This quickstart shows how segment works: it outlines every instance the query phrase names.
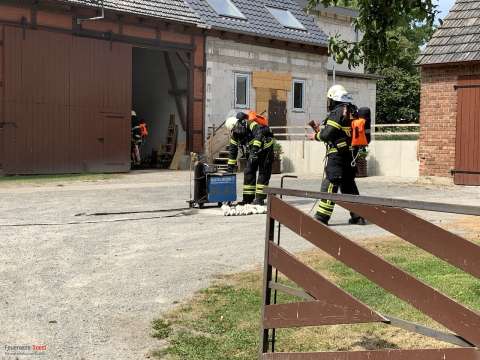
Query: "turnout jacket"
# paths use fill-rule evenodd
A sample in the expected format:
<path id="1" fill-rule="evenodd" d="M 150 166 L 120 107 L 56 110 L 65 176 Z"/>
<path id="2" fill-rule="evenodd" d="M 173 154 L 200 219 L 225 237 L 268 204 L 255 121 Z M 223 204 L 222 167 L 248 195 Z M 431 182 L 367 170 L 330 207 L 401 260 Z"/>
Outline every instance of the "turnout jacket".
<path id="1" fill-rule="evenodd" d="M 351 127 L 352 118 L 353 116 L 352 111 L 356 111 L 357 109 L 348 104 L 340 104 L 330 112 L 327 118 L 324 122 L 324 126 L 321 131 L 315 135 L 315 139 L 326 143 L 327 147 L 327 155 L 336 154 L 342 155 L 345 154 L 350 154 L 352 140 Z"/>
<path id="2" fill-rule="evenodd" d="M 273 134 L 268 126 L 263 126 L 254 121 L 246 122 L 246 125 L 239 125 L 247 128 L 242 131 L 232 131 L 229 146 L 229 156 L 228 165 L 237 165 L 237 160 L 239 147 L 242 146 L 246 149 L 247 153 L 245 156 L 249 156 L 248 154 L 256 155 L 263 150 L 272 148 L 274 142 L 274 138 Z"/>

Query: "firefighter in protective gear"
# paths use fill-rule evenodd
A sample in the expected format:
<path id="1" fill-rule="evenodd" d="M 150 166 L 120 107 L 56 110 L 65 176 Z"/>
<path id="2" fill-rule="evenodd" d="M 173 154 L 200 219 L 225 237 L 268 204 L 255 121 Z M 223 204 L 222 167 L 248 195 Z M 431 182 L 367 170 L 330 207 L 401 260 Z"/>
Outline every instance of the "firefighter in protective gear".
<path id="1" fill-rule="evenodd" d="M 142 161 L 141 156 L 141 152 L 140 150 L 143 143 L 148 135 L 148 130 L 147 125 L 144 119 L 139 119 L 136 112 L 132 110 L 131 115 L 131 158 L 133 165 L 140 165 Z"/>
<path id="2" fill-rule="evenodd" d="M 263 205 L 266 198 L 264 190 L 268 185 L 271 177 L 274 156 L 273 152 L 274 136 L 270 129 L 266 124 L 266 119 L 257 115 L 254 111 L 247 114 L 240 112 L 236 117 L 227 119 L 225 126 L 229 129 L 231 134 L 230 138 L 228 168 L 228 172 L 235 172 L 237 164 L 238 153 L 240 148 L 247 160 L 244 172 L 243 204 L 248 204 L 253 203 L 259 205 Z"/>
<path id="3" fill-rule="evenodd" d="M 340 190 L 344 194 L 360 195 L 355 181 L 356 169 L 354 162 L 356 156 L 355 151 L 351 146 L 352 141 L 351 126 L 352 121 L 357 115 L 357 109 L 352 103 L 352 97 L 344 87 L 340 85 L 336 85 L 329 89 L 327 96 L 329 114 L 325 121 L 322 129 L 310 137 L 316 140 L 324 142 L 327 147 L 327 157 L 325 169 L 325 177 L 321 186 L 321 192 L 336 193 Z M 328 224 L 334 209 L 335 203 L 329 200 L 321 200 L 316 210 L 315 218 L 325 224 Z M 365 220 L 352 212 L 349 224 L 365 224 Z"/>

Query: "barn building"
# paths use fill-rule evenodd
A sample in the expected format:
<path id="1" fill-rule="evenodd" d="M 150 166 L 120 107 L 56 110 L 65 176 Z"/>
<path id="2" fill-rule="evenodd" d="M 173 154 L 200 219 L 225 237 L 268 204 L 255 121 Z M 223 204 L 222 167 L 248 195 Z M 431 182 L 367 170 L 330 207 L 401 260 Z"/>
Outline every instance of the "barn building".
<path id="1" fill-rule="evenodd" d="M 480 1 L 464 0 L 457 0 L 452 8 L 418 60 L 422 75 L 421 102 L 421 113 L 420 117 L 421 133 L 419 143 L 420 175 L 424 177 L 437 177 L 452 180 L 459 185 L 480 185 L 480 114 L 478 110 L 480 105 Z"/>

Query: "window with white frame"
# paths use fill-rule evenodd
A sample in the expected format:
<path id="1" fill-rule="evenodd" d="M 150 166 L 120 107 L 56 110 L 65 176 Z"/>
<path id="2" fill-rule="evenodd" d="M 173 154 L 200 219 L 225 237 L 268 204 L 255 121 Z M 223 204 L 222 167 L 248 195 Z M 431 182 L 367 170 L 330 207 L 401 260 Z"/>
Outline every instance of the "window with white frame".
<path id="1" fill-rule="evenodd" d="M 294 79 L 293 82 L 292 88 L 293 106 L 293 110 L 296 111 L 301 112 L 305 111 L 305 94 L 306 80 Z"/>
<path id="2" fill-rule="evenodd" d="M 207 0 L 208 4 L 215 10 L 215 12 L 221 16 L 223 16 L 235 18 L 242 19 L 246 20 L 246 18 L 238 8 L 233 4 L 231 0 Z"/>
<path id="3" fill-rule="evenodd" d="M 306 29 L 302 23 L 289 11 L 290 10 L 277 8 L 267 6 L 267 8 L 274 18 L 282 25 L 287 28 L 306 31 Z"/>
<path id="4" fill-rule="evenodd" d="M 249 107 L 250 95 L 250 75 L 245 73 L 235 73 L 234 80 L 235 78 L 235 108 L 241 108 L 241 109 Z"/>

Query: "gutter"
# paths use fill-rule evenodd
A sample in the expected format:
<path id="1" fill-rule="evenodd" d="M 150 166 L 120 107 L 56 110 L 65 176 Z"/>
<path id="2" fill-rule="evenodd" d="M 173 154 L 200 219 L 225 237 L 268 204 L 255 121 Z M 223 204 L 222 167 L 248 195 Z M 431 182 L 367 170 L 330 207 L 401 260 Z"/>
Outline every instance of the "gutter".
<path id="1" fill-rule="evenodd" d="M 274 41 L 284 42 L 301 45 L 310 46 L 316 47 L 328 50 L 328 41 L 320 43 L 321 42 L 308 41 L 304 41 L 298 40 L 291 38 L 275 37 L 253 32 L 245 31 L 218 26 L 213 25 L 209 27 L 209 29 L 227 33 L 232 34 L 241 35 L 259 38 Z M 259 46 L 263 46 L 266 44 L 259 44 Z"/>
<path id="2" fill-rule="evenodd" d="M 355 78 L 373 80 L 380 80 L 384 78 L 383 76 L 374 74 L 356 73 L 355 72 L 341 71 L 336 70 L 335 73 L 336 77 L 340 77 Z M 334 72 L 333 70 L 328 70 L 328 74 L 329 76 L 333 76 Z"/>
<path id="3" fill-rule="evenodd" d="M 141 17 L 142 18 L 173 23 L 180 25 L 194 26 L 196 28 L 208 28 L 208 24 L 200 23 L 200 21 L 204 21 L 195 13 L 198 17 L 198 21 L 189 20 L 183 20 L 159 16 L 154 15 L 138 11 L 131 11 L 123 8 L 119 8 L 112 6 L 107 5 L 103 6 L 104 0 L 102 0 L 102 8 L 111 12 L 124 15 Z M 54 5 L 60 3 L 64 5 L 72 6 L 86 9 L 99 8 L 93 3 L 87 1 L 89 0 L 43 0 L 46 2 L 50 3 Z M 90 19 L 84 19 L 87 20 L 92 20 Z"/>
<path id="4" fill-rule="evenodd" d="M 105 19 L 105 7 L 104 0 L 102 0 L 101 3 L 101 15 L 99 16 L 87 18 L 77 18 L 77 24 L 79 25 L 84 21 L 90 21 L 101 20 Z"/>

